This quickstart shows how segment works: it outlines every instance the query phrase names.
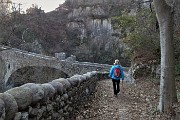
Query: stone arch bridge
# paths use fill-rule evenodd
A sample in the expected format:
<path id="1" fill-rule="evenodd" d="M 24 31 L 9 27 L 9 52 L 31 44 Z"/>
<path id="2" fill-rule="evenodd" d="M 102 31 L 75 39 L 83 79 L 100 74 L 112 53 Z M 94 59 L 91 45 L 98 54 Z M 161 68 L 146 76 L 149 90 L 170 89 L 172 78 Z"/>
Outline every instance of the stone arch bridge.
<path id="1" fill-rule="evenodd" d="M 17 49 L 4 46 L 0 46 L 0 87 L 0 91 L 4 91 L 6 88 L 8 80 L 13 73 L 18 70 L 28 66 L 41 66 L 47 67 L 54 68 L 58 70 L 62 71 L 68 75 L 69 77 L 74 75 L 75 74 L 83 74 L 92 71 L 108 72 L 111 65 L 94 63 L 86 62 L 80 62 L 76 61 L 76 57 L 75 56 L 71 56 L 67 58 L 64 57 L 66 57 L 64 53 L 56 53 L 54 57 L 37 54 Z"/>

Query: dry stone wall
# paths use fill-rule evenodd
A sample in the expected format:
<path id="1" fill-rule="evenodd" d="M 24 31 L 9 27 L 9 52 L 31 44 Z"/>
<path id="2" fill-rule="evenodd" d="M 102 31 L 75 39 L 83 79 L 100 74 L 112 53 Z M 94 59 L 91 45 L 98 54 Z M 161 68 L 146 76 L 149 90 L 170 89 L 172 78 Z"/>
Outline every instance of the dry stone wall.
<path id="1" fill-rule="evenodd" d="M 29 83 L 22 85 L 23 86 L 13 88 L 3 93 L 0 93 L 0 120 L 65 120 L 72 119 L 73 116 L 79 105 L 82 104 L 87 101 L 88 96 L 95 90 L 96 84 L 98 79 L 102 79 L 105 77 L 107 77 L 107 73 L 98 73 L 95 71 L 91 72 L 87 72 L 86 74 L 80 75 L 75 75 L 71 77 L 66 79 L 64 78 L 60 78 L 52 81 L 48 83 L 41 84 Z"/>

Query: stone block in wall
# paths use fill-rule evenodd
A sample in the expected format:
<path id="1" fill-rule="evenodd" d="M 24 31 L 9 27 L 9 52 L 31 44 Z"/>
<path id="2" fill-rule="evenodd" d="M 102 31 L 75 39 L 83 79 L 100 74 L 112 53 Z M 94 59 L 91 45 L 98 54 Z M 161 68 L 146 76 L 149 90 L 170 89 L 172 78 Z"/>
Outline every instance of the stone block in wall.
<path id="1" fill-rule="evenodd" d="M 21 112 L 17 112 L 15 115 L 14 120 L 21 120 L 21 117 L 22 113 Z"/>
<path id="2" fill-rule="evenodd" d="M 27 87 L 32 90 L 33 94 L 33 98 L 32 102 L 33 104 L 36 103 L 42 99 L 43 99 L 44 95 L 44 91 L 42 87 L 41 88 L 40 84 L 30 83 L 28 83 L 21 86 L 22 87 Z"/>
<path id="3" fill-rule="evenodd" d="M 55 100 L 57 101 L 54 101 L 58 103 L 61 99 L 61 97 L 62 96 L 58 95 Z"/>
<path id="4" fill-rule="evenodd" d="M 56 112 L 52 114 L 53 119 L 54 119 L 58 120 L 59 116 L 59 113 Z"/>
<path id="5" fill-rule="evenodd" d="M 38 109 L 39 108 L 33 108 L 30 106 L 29 105 L 29 110 L 28 110 L 30 118 L 31 117 L 37 116 L 38 112 L 37 113 Z"/>
<path id="6" fill-rule="evenodd" d="M 82 75 L 75 75 L 70 78 L 77 79 L 78 79 L 80 83 L 86 80 L 87 80 L 88 76 L 89 75 L 84 74 Z"/>
<path id="7" fill-rule="evenodd" d="M 64 114 L 63 112 L 63 118 L 64 116 L 65 120 L 69 119 L 70 115 L 69 112 L 65 112 Z"/>
<path id="8" fill-rule="evenodd" d="M 55 57 L 59 59 L 60 60 L 65 60 L 66 56 L 67 55 L 63 52 L 59 53 L 55 53 Z"/>
<path id="9" fill-rule="evenodd" d="M 5 104 L 5 108 L 6 114 L 5 113 L 6 119 L 4 120 L 11 120 L 13 117 L 14 119 L 15 113 L 19 112 L 18 111 L 18 106 L 15 99 L 14 98 L 11 94 L 5 93 L 0 93 L 0 99 L 2 99 L 3 100 Z"/>
<path id="10" fill-rule="evenodd" d="M 75 62 L 76 60 L 76 56 L 72 55 L 66 59 L 66 61 L 71 62 Z"/>
<path id="11" fill-rule="evenodd" d="M 89 89 L 87 87 L 85 91 L 86 95 L 89 95 L 90 93 Z"/>
<path id="12" fill-rule="evenodd" d="M 53 81 L 48 83 L 51 84 L 54 88 L 57 94 L 58 94 L 62 95 L 63 93 L 63 84 L 59 82 Z"/>
<path id="13" fill-rule="evenodd" d="M 37 114 L 37 120 L 41 120 L 39 119 L 42 118 L 44 111 L 43 109 L 38 109 Z"/>
<path id="14" fill-rule="evenodd" d="M 63 94 L 61 98 L 61 100 L 66 101 L 67 101 L 68 97 L 69 97 L 68 94 Z"/>
<path id="15" fill-rule="evenodd" d="M 87 76 L 83 74 L 84 75 L 78 75 L 80 78 L 81 79 L 80 82 L 83 82 L 87 80 Z"/>
<path id="16" fill-rule="evenodd" d="M 61 101 L 59 105 L 60 105 L 61 108 L 65 106 L 65 102 L 63 101 Z"/>
<path id="17" fill-rule="evenodd" d="M 23 112 L 21 115 L 21 119 L 19 120 L 30 120 L 28 119 L 29 115 L 28 112 Z"/>
<path id="18" fill-rule="evenodd" d="M 11 89 L 5 92 L 6 93 L 8 93 L 12 95 L 16 101 L 18 106 L 18 109 L 21 110 L 25 109 L 32 103 L 33 95 L 33 94 L 32 90 L 26 87 L 18 87 Z"/>
<path id="19" fill-rule="evenodd" d="M 91 78 L 92 74 L 89 72 L 86 73 L 82 75 L 86 76 L 86 80 L 87 79 Z"/>
<path id="20" fill-rule="evenodd" d="M 67 106 L 64 106 L 63 110 L 66 112 L 68 112 L 69 105 L 65 105 Z"/>
<path id="21" fill-rule="evenodd" d="M 63 109 L 61 109 L 57 112 L 61 115 L 63 114 Z"/>
<path id="22" fill-rule="evenodd" d="M 65 120 L 65 118 L 63 117 L 59 120 Z"/>
<path id="23" fill-rule="evenodd" d="M 52 104 L 47 104 L 47 110 L 48 114 L 49 112 L 53 112 L 53 108 Z"/>
<path id="24" fill-rule="evenodd" d="M 44 91 L 44 98 L 42 99 L 45 99 L 53 97 L 55 93 L 55 89 L 54 88 L 51 84 L 47 83 L 43 84 L 41 84 L 42 87 Z"/>
<path id="25" fill-rule="evenodd" d="M 79 83 L 79 79 L 74 77 L 75 78 L 72 77 L 70 78 L 65 79 L 68 80 L 72 87 L 73 86 L 77 86 Z"/>
<path id="26" fill-rule="evenodd" d="M 88 72 L 82 75 L 83 76 L 84 76 L 88 79 L 89 78 L 93 78 L 91 77 L 97 74 L 97 71 L 91 71 L 93 72 Z"/>
<path id="27" fill-rule="evenodd" d="M 64 91 L 68 90 L 71 86 L 71 85 L 68 80 L 67 80 L 63 78 L 59 78 L 59 79 L 54 80 L 51 82 L 60 82 L 63 86 L 63 91 Z"/>
<path id="28" fill-rule="evenodd" d="M 76 93 L 75 92 L 71 90 L 72 91 L 69 91 L 67 92 L 68 96 L 72 96 Z"/>

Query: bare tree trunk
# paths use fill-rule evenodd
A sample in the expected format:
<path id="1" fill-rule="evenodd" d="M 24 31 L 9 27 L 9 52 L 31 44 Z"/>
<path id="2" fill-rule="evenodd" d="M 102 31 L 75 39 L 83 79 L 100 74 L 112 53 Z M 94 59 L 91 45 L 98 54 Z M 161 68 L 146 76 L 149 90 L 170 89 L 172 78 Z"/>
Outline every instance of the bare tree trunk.
<path id="1" fill-rule="evenodd" d="M 160 37 L 161 55 L 161 71 L 160 90 L 159 109 L 162 112 L 167 112 L 172 109 L 172 104 L 177 101 L 176 91 L 175 84 L 175 66 L 174 57 L 173 38 L 173 26 L 174 24 L 173 19 L 174 15 L 173 14 L 173 10 L 172 6 L 168 5 L 166 2 L 166 0 L 154 0 L 154 3 L 156 11 L 156 15 L 159 23 L 160 31 Z"/>

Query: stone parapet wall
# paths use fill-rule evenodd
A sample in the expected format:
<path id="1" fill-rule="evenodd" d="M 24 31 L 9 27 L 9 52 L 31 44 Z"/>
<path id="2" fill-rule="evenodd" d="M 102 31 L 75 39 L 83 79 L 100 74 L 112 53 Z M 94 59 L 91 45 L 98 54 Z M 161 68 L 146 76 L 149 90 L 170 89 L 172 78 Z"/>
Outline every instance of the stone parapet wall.
<path id="1" fill-rule="evenodd" d="M 66 79 L 64 78 L 60 78 L 52 81 L 48 83 L 41 84 L 29 83 L 22 85 L 23 86 L 13 88 L 3 93 L 0 93 L 0 120 L 65 120 L 72 119 L 76 110 L 77 110 L 79 105 L 82 104 L 87 101 L 88 96 L 95 90 L 96 84 L 99 79 L 102 79 L 107 77 L 107 73 L 98 73 L 95 71 L 91 72 L 87 72 L 86 74 L 80 75 L 75 75 L 71 77 Z"/>

